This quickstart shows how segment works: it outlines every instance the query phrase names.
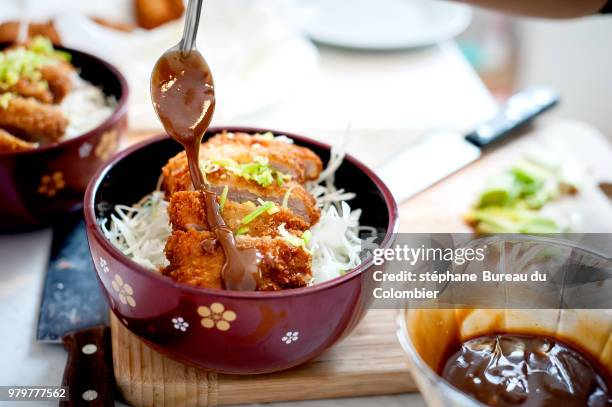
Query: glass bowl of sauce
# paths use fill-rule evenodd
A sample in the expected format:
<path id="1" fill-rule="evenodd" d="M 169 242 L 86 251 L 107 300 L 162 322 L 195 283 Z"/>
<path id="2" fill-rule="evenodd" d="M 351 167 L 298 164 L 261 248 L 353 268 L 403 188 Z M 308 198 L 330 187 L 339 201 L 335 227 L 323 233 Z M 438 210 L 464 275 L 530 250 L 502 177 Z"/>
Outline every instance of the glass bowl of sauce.
<path id="1" fill-rule="evenodd" d="M 516 308 L 516 299 L 508 299 L 508 308 L 467 308 L 405 309 L 398 316 L 398 338 L 407 355 L 407 361 L 413 376 L 428 405 L 432 407 L 493 406 L 511 407 L 516 406 L 586 406 L 591 407 L 612 406 L 612 309 L 551 309 L 539 304 L 537 295 L 529 296 L 527 284 L 521 288 L 529 299 L 523 308 Z M 588 265 L 599 264 L 609 271 L 610 259 L 576 246 L 560 247 L 575 261 Z M 527 239 L 504 243 L 511 250 L 520 250 L 520 245 L 530 244 Z M 499 298 L 492 299 L 491 304 L 499 304 Z"/>

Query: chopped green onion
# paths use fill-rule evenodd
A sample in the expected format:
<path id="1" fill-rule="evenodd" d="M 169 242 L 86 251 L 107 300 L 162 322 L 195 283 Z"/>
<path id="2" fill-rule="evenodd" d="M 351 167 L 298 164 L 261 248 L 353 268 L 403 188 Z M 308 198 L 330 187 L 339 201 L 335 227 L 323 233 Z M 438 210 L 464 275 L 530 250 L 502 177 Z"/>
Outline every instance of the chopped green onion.
<path id="1" fill-rule="evenodd" d="M 222 212 L 226 201 L 229 189 L 230 188 L 226 185 L 224 188 L 220 197 L 220 212 Z"/>
<path id="2" fill-rule="evenodd" d="M 312 237 L 312 233 L 308 230 L 304 231 L 301 237 L 295 236 L 288 232 L 285 227 L 285 223 L 278 226 L 278 231 L 280 236 L 291 245 L 295 247 L 302 247 L 305 251 L 310 252 L 307 247 L 309 242 Z"/>
<path id="3" fill-rule="evenodd" d="M 40 35 L 35 37 L 34 37 L 28 45 L 28 50 L 38 54 L 52 57 L 58 59 L 62 59 L 66 61 L 71 61 L 71 55 L 67 52 L 55 50 L 52 43 L 50 39 Z"/>
<path id="4" fill-rule="evenodd" d="M 272 215 L 279 212 L 280 210 L 276 204 L 272 202 L 268 201 L 264 201 L 263 199 L 259 198 L 257 198 L 257 202 L 261 205 L 265 205 L 271 203 L 273 204 L 273 207 L 266 212 L 270 215 Z"/>
<path id="5" fill-rule="evenodd" d="M 8 92 L 1 95 L 0 96 L 0 108 L 5 109 L 7 109 L 8 108 L 10 101 L 16 96 L 12 93 Z"/>
<path id="6" fill-rule="evenodd" d="M 237 236 L 247 234 L 249 231 L 249 227 L 245 226 L 241 227 L 235 232 L 236 237 Z"/>
<path id="7" fill-rule="evenodd" d="M 275 180 L 280 187 L 284 181 L 291 178 L 289 175 L 280 172 L 274 169 L 269 165 L 269 161 L 267 157 L 258 156 L 248 163 L 239 163 L 232 159 L 228 158 L 215 159 L 211 162 L 230 172 L 247 180 L 251 180 L 264 187 L 269 187 Z"/>
<path id="8" fill-rule="evenodd" d="M 38 36 L 33 39 L 28 48 L 19 47 L 0 52 L 0 90 L 8 90 L 23 78 L 27 79 L 33 83 L 42 86 L 48 86 L 46 82 L 42 80 L 41 67 L 46 64 L 55 63 L 59 60 L 69 60 L 69 54 L 55 50 L 49 40 L 43 37 Z"/>
<path id="9" fill-rule="evenodd" d="M 247 215 L 241 220 L 241 224 L 245 225 L 251 222 L 264 213 L 267 212 L 275 206 L 275 202 L 265 202 L 264 204 L 258 207 L 253 211 Z"/>
<path id="10" fill-rule="evenodd" d="M 215 159 L 211 160 L 212 163 L 225 168 L 233 168 L 238 166 L 238 163 L 232 159 L 228 158 L 218 158 L 220 159 Z"/>
<path id="11" fill-rule="evenodd" d="M 35 36 L 28 45 L 28 47 L 31 51 L 42 54 L 49 54 L 54 51 L 52 43 L 48 38 L 41 36 Z"/>

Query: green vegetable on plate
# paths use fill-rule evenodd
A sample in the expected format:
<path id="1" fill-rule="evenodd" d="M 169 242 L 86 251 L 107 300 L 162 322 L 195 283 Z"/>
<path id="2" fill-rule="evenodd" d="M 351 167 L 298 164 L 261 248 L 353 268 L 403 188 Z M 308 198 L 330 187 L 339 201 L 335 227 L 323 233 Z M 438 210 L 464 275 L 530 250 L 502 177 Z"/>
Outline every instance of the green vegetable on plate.
<path id="1" fill-rule="evenodd" d="M 577 185 L 565 179 L 561 166 L 555 165 L 530 157 L 525 157 L 505 171 L 489 179 L 486 187 L 478 198 L 475 208 L 465 216 L 465 221 L 474 226 L 476 233 L 558 233 L 568 231 L 551 218 L 543 215 L 538 211 L 548 203 L 563 195 L 577 192 Z"/>

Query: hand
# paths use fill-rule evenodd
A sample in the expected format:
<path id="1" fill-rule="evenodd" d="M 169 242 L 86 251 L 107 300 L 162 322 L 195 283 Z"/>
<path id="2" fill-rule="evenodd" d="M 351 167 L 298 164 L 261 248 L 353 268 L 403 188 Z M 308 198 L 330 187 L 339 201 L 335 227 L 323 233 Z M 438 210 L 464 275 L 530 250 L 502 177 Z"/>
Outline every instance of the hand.
<path id="1" fill-rule="evenodd" d="M 610 0 L 459 0 L 473 5 L 485 7 L 512 14 L 552 18 L 574 18 L 598 13 L 606 4 Z"/>

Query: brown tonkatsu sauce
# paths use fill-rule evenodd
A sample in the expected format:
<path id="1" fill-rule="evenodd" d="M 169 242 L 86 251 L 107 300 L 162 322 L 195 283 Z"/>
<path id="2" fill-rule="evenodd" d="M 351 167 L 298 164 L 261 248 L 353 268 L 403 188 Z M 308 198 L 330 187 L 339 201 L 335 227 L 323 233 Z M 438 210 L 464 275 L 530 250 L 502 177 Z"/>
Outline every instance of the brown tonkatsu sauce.
<path id="1" fill-rule="evenodd" d="M 167 133 L 175 140 L 182 144 L 185 150 L 194 189 L 201 192 L 201 198 L 206 209 L 206 218 L 209 230 L 214 233 L 224 252 L 225 262 L 222 273 L 223 288 L 230 290 L 253 291 L 257 289 L 257 282 L 260 278 L 259 264 L 262 256 L 256 249 L 241 249 L 237 247 L 234 234 L 222 218 L 216 193 L 208 189 L 199 166 L 199 153 L 201 141 L 211 121 L 215 106 L 214 82 L 208 65 L 197 49 L 187 52 L 169 51 L 160 58 L 153 71 L 151 81 L 151 91 L 154 107 Z"/>
<path id="2" fill-rule="evenodd" d="M 544 336 L 530 335 L 498 334 L 474 338 L 463 343 L 458 350 L 449 357 L 442 369 L 441 375 L 455 387 L 485 404 L 492 406 L 527 406 L 550 407 L 554 406 L 573 407 L 607 407 L 612 406 L 612 395 L 605 375 L 601 374 L 596 366 L 574 348 L 556 339 Z"/>

